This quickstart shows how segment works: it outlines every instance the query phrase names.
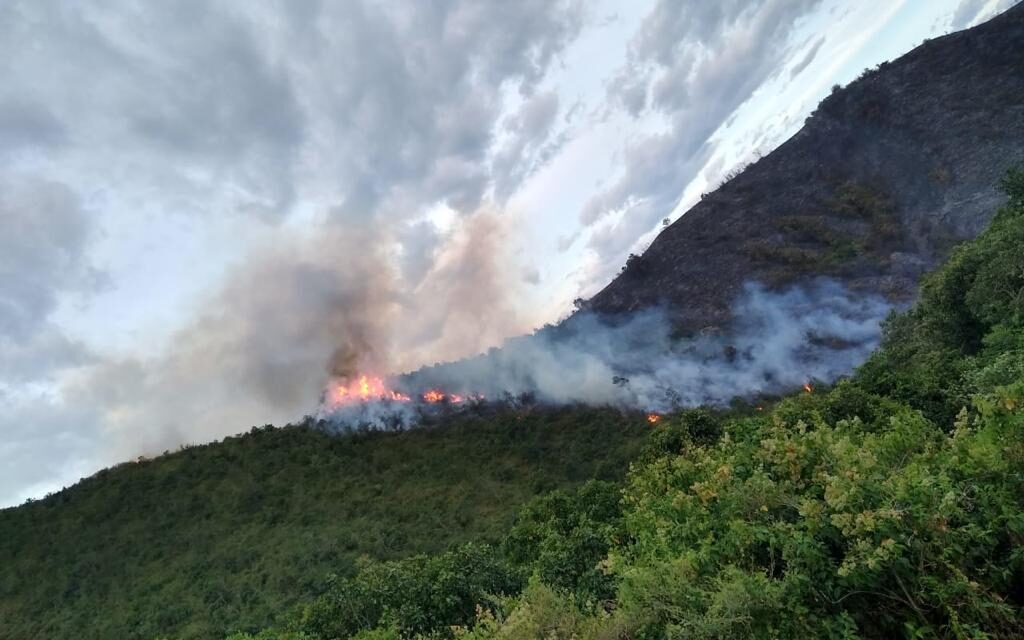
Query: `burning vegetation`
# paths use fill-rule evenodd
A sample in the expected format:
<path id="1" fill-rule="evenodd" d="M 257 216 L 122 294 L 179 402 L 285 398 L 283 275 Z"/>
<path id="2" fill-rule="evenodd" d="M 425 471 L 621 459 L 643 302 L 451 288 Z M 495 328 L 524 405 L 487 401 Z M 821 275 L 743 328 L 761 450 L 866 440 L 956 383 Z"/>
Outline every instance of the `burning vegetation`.
<path id="1" fill-rule="evenodd" d="M 325 394 L 324 410 L 328 413 L 342 412 L 345 408 L 375 403 L 385 404 L 462 404 L 468 400 L 481 401 L 485 399 L 482 393 L 466 396 L 434 388 L 413 394 L 393 389 L 383 377 L 362 374 L 345 381 L 337 381 L 331 384 Z"/>
<path id="2" fill-rule="evenodd" d="M 409 396 L 387 388 L 382 378 L 374 376 L 368 376 L 364 374 L 357 377 L 346 383 L 336 383 L 331 389 L 329 398 L 327 400 L 330 406 L 339 407 L 355 403 L 372 401 L 389 400 L 400 402 L 407 402 L 411 400 Z"/>

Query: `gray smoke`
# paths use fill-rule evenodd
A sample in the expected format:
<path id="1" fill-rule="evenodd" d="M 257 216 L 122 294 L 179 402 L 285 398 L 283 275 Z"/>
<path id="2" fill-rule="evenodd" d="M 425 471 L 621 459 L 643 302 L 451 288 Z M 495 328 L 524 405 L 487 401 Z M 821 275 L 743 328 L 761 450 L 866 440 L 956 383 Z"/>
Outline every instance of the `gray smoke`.
<path id="1" fill-rule="evenodd" d="M 604 317 L 588 312 L 578 313 L 561 324 L 507 341 L 503 346 L 466 360 L 427 367 L 398 377 L 392 383 L 415 399 L 425 390 L 434 388 L 466 396 L 482 395 L 490 400 L 528 396 L 543 404 L 590 403 L 661 412 L 684 406 L 723 405 L 736 398 L 784 393 L 811 381 L 831 382 L 855 369 L 879 343 L 880 324 L 893 307 L 881 297 L 855 295 L 835 280 L 819 279 L 809 284 L 775 292 L 757 283 L 749 283 L 733 306 L 733 325 L 685 337 L 677 335 L 669 312 L 654 308 L 624 317 Z M 361 423 L 384 427 L 407 424 L 416 420 L 416 404 L 374 403 L 321 414 L 339 424 Z"/>
<path id="2" fill-rule="evenodd" d="M 315 232 L 283 231 L 227 272 L 223 287 L 200 302 L 195 319 L 175 334 L 166 349 L 149 357 L 109 357 L 91 362 L 63 379 L 62 396 L 92 418 L 111 443 L 107 456 L 110 461 L 157 453 L 185 442 L 205 442 L 260 424 L 293 422 L 317 408 L 318 394 L 332 382 L 364 373 L 377 375 L 416 368 L 424 363 L 465 357 L 527 330 L 531 323 L 518 314 L 514 302 L 519 290 L 503 276 L 514 271 L 509 253 L 512 218 L 485 209 L 459 218 L 446 233 L 411 232 L 409 223 L 379 224 L 372 220 L 348 220 L 320 226 Z"/>

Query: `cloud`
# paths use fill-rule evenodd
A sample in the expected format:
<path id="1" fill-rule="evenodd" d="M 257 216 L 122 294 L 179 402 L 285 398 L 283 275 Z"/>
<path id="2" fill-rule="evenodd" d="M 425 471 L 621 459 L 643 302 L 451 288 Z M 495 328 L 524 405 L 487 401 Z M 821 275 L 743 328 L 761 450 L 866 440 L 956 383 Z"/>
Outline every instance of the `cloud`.
<path id="1" fill-rule="evenodd" d="M 63 6 L 14 1 L 0 8 L 0 56 L 19 62 L 5 69 L 5 84 L 0 90 L 0 113 L 23 101 L 46 106 L 39 124 L 24 133 L 22 144 L 38 144 L 59 135 L 65 142 L 55 159 L 63 172 L 82 173 L 105 182 L 113 172 L 136 182 L 139 189 L 189 190 L 178 194 L 201 200 L 220 183 L 234 188 L 231 205 L 271 216 L 286 209 L 294 194 L 290 179 L 290 163 L 303 137 L 302 117 L 286 73 L 263 53 L 253 25 L 223 4 L 188 1 L 165 5 L 84 2 Z"/>
<path id="2" fill-rule="evenodd" d="M 807 51 L 803 58 L 792 67 L 790 71 L 790 79 L 794 78 L 805 69 L 813 62 L 825 40 L 823 36 L 817 40 Z"/>
<path id="3" fill-rule="evenodd" d="M 622 212 L 632 220 L 616 225 L 630 230 L 651 229 L 674 208 L 685 186 L 695 177 L 712 152 L 711 135 L 765 82 L 782 71 L 790 52 L 786 45 L 798 18 L 815 9 L 819 0 L 761 0 L 750 3 L 687 3 L 661 0 L 646 19 L 631 45 L 628 62 L 609 86 L 609 99 L 637 117 L 646 109 L 667 119 L 668 129 L 634 141 L 625 149 L 622 175 L 583 205 L 580 216 L 583 225 L 595 225 L 611 213 Z M 597 233 L 587 245 L 596 253 L 598 264 L 620 263 L 626 248 L 638 235 L 613 242 L 608 234 Z"/>
<path id="4" fill-rule="evenodd" d="M 0 336 L 0 383 L 19 385 L 50 379 L 61 370 L 86 364 L 93 361 L 97 355 L 81 342 L 68 337 L 65 333 L 48 321 L 41 321 L 31 334 L 21 339 L 15 339 L 9 336 Z"/>
<path id="5" fill-rule="evenodd" d="M 86 346 L 68 336 L 50 320 L 62 297 L 88 295 L 104 284 L 104 275 L 89 262 L 88 249 L 97 234 L 92 220 L 75 194 L 63 184 L 25 176 L 0 177 L 0 290 L 0 474 L 0 505 L 10 504 L 60 487 L 55 483 L 76 481 L 85 469 L 81 465 L 97 445 L 95 424 L 81 407 L 69 407 L 53 396 L 51 387 L 59 373 L 92 362 L 95 356 Z"/>
<path id="6" fill-rule="evenodd" d="M 44 106 L 17 100 L 11 100 L 0 105 L 0 152 L 12 152 L 35 148 L 42 149 L 59 147 L 66 142 L 67 134 L 62 124 Z"/>
<path id="7" fill-rule="evenodd" d="M 95 424 L 85 410 L 65 405 L 49 391 L 59 373 L 90 363 L 95 358 L 87 346 L 69 337 L 50 320 L 63 296 L 87 296 L 105 284 L 104 275 L 91 264 L 87 253 L 96 233 L 92 220 L 75 194 L 63 184 L 25 176 L 0 176 L 0 366 L 0 505 L 10 504 L 60 487 L 55 483 L 76 481 L 85 467 L 80 466 L 97 445 Z"/>
<path id="8" fill-rule="evenodd" d="M 1017 4 L 1021 0 L 1000 0 L 994 3 L 987 0 L 962 0 L 952 14 L 950 27 L 952 31 L 961 30 L 981 23 Z"/>
<path id="9" fill-rule="evenodd" d="M 88 294 L 104 283 L 104 275 L 90 264 L 86 250 L 94 234 L 92 222 L 75 195 L 64 185 L 33 178 L 12 178 L 0 181 L 0 287 L 0 381 L 24 382 L 45 377 L 55 370 L 85 361 L 89 357 L 86 348 L 65 336 L 48 321 L 61 296 L 67 294 Z"/>
<path id="10" fill-rule="evenodd" d="M 526 267 L 522 272 L 522 281 L 531 285 L 539 285 L 541 282 L 541 275 L 537 267 Z"/>
<path id="11" fill-rule="evenodd" d="M 61 151 L 50 159 L 58 171 L 90 184 L 119 178 L 118 192 L 141 193 L 207 213 L 235 211 L 274 223 L 287 215 L 299 198 L 345 203 L 341 210 L 362 215 L 416 208 L 442 200 L 463 211 L 475 211 L 492 178 L 487 160 L 496 126 L 503 114 L 503 91 L 513 87 L 529 100 L 554 59 L 583 27 L 584 10 L 575 0 L 485 4 L 445 2 L 390 5 L 368 2 L 324 3 L 202 1 L 190 0 L 168 4 L 86 2 L 64 5 L 13 0 L 0 7 L 0 56 L 7 61 L 0 96 L 0 146 L 24 148 L 59 145 Z M 515 177 L 497 176 L 507 190 Z"/>
<path id="12" fill-rule="evenodd" d="M 21 394 L 16 397 L 0 393 L 0 458 L 0 507 L 18 504 L 29 498 L 36 498 L 70 484 L 94 471 L 100 457 L 103 443 L 95 417 L 81 407 L 67 405 L 43 393 Z"/>
<path id="13" fill-rule="evenodd" d="M 350 364 L 381 368 L 419 365 L 421 358 L 455 358 L 527 328 L 505 296 L 505 278 L 518 284 L 520 268 L 503 265 L 508 219 L 492 209 L 492 193 L 506 199 L 557 147 L 559 98 L 542 86 L 552 64 L 580 32 L 588 15 L 579 0 L 530 0 L 514 3 L 247 2 L 186 0 L 169 4 L 88 1 L 66 4 L 13 0 L 0 4 L 0 158 L 0 374 L 7 396 L 30 403 L 17 413 L 33 423 L 31 432 L 4 423 L 0 467 L 13 455 L 93 462 L 240 431 L 250 424 L 290 420 L 315 407 L 324 381 Z M 55 310 L 105 283 L 95 263 L 96 238 L 138 225 L 138 216 L 168 226 L 184 215 L 198 235 L 216 224 L 203 218 L 232 217 L 236 226 L 252 220 L 281 232 L 267 247 L 225 247 L 242 265 L 223 266 L 225 281 L 195 306 L 160 357 L 96 352 L 51 322 Z M 80 447 L 43 449 L 48 437 L 59 438 L 76 423 L 104 453 L 98 457 Z M 457 212 L 451 229 L 439 230 L 422 216 L 441 203 Z M 0 476 L 0 493 L 21 495 L 10 483 L 29 486 L 34 474 Z M 133 268 L 149 268 L 137 249 L 106 242 L 103 250 L 133 252 Z M 38 383 L 54 395 L 45 401 L 32 395 Z M 509 95 L 522 107 L 508 114 Z M 313 223 L 288 225 L 300 214 Z"/>
<path id="14" fill-rule="evenodd" d="M 318 157 L 329 158 L 327 172 L 338 182 L 344 203 L 341 210 L 366 214 L 378 211 L 416 210 L 425 203 L 442 202 L 459 211 L 470 212 L 478 208 L 493 179 L 502 192 L 514 185 L 515 176 L 504 175 L 513 168 L 501 163 L 489 168 L 489 155 L 503 110 L 505 88 L 516 88 L 530 106 L 546 103 L 532 96 L 554 58 L 580 31 L 584 15 L 577 2 L 550 3 L 533 0 L 523 3 L 415 3 L 403 5 L 401 13 L 349 3 L 326 7 L 318 22 L 340 27 L 343 32 L 317 33 L 311 38 L 308 75 L 299 75 L 301 91 L 315 106 L 311 126 Z M 347 81 L 328 86 L 309 81 L 339 76 Z M 522 135 L 537 136 L 534 121 L 523 121 Z"/>
<path id="15" fill-rule="evenodd" d="M 951 23 L 951 30 L 961 30 L 975 23 L 982 13 L 988 3 L 988 0 L 961 0 L 961 1 L 954 12 Z"/>
<path id="16" fill-rule="evenodd" d="M 515 189 L 521 184 L 524 178 L 532 174 L 544 160 L 551 156 L 562 141 L 555 141 L 554 146 L 542 144 L 549 138 L 559 110 L 559 99 L 557 93 L 551 91 L 537 94 L 523 104 L 519 111 L 507 119 L 504 126 L 505 131 L 511 138 L 510 142 L 496 153 L 492 164 L 495 181 L 495 198 L 500 203 L 504 203 Z"/>
<path id="17" fill-rule="evenodd" d="M 517 316 L 512 303 L 516 295 L 508 237 L 509 218 L 483 209 L 461 220 L 434 244 L 425 272 L 406 280 L 393 255 L 404 232 L 383 224 L 342 225 L 279 237 L 232 270 L 223 288 L 207 301 L 198 317 L 174 337 L 166 354 L 152 358 L 108 358 L 80 368 L 62 379 L 61 397 L 97 420 L 109 459 L 156 453 L 184 442 L 206 441 L 266 423 L 284 424 L 313 411 L 328 380 L 364 373 L 381 374 L 405 370 L 433 362 L 473 355 L 509 336 L 529 329 L 525 319 Z"/>

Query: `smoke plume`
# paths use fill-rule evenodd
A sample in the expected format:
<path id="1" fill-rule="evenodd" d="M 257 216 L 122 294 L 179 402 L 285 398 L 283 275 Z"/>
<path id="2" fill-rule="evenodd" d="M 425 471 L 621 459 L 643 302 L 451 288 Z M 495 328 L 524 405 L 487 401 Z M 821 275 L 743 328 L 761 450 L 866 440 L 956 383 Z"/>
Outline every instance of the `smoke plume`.
<path id="1" fill-rule="evenodd" d="M 410 398 L 421 397 L 425 389 L 437 389 L 466 398 L 482 397 L 498 399 L 525 395 L 545 404 L 589 403 L 660 412 L 683 406 L 724 405 L 734 398 L 783 393 L 813 380 L 830 382 L 852 370 L 878 345 L 880 324 L 893 307 L 878 296 L 855 296 L 836 281 L 824 279 L 782 291 L 771 291 L 755 282 L 748 285 L 733 307 L 733 325 L 691 336 L 677 336 L 669 313 L 662 309 L 650 309 L 625 317 L 609 318 L 586 312 L 577 314 L 560 325 L 545 328 L 533 334 L 508 340 L 503 346 L 469 359 L 420 369 L 394 379 L 394 387 Z M 354 410 L 350 407 L 323 413 L 342 426 L 360 423 L 381 426 L 404 425 L 415 419 L 416 404 L 387 402 Z"/>
<path id="2" fill-rule="evenodd" d="M 220 291 L 205 301 L 196 320 L 177 334 L 162 357 L 108 359 L 84 368 L 64 385 L 64 397 L 89 411 L 118 448 L 109 453 L 115 460 L 232 434 L 256 424 L 291 422 L 316 411 L 340 429 L 367 425 L 380 428 L 412 425 L 429 406 L 423 395 L 432 390 L 457 403 L 527 396 L 542 404 L 589 403 L 655 411 L 702 404 L 723 404 L 736 397 L 782 392 L 813 379 L 829 381 L 852 370 L 877 343 L 880 322 L 891 309 L 881 298 L 855 296 L 837 283 L 823 280 L 781 292 L 750 284 L 733 306 L 734 325 L 692 336 L 679 336 L 668 311 L 655 308 L 625 317 L 603 317 L 584 312 L 525 336 L 534 321 L 515 306 L 520 269 L 512 258 L 514 218 L 482 211 L 456 220 L 447 230 L 432 226 L 331 223 L 313 233 L 282 235 L 234 269 Z M 385 381 L 389 392 L 342 406 L 329 402 L 333 388 L 357 385 L 365 374 Z"/>
<path id="3" fill-rule="evenodd" d="M 109 359 L 84 368 L 64 383 L 63 393 L 70 403 L 91 410 L 115 447 L 109 454 L 112 460 L 154 453 L 189 442 L 203 442 L 264 424 L 293 422 L 316 410 L 319 395 L 331 380 L 344 379 L 360 373 L 399 371 L 474 354 L 530 327 L 511 304 L 518 292 L 506 283 L 503 273 L 518 273 L 510 264 L 509 217 L 483 211 L 457 219 L 446 233 L 438 232 L 420 247 L 414 241 L 428 236 L 408 233 L 409 224 L 351 224 L 340 219 L 311 233 L 283 233 L 231 271 L 222 289 L 202 302 L 197 319 L 175 335 L 162 355 L 150 358 Z"/>

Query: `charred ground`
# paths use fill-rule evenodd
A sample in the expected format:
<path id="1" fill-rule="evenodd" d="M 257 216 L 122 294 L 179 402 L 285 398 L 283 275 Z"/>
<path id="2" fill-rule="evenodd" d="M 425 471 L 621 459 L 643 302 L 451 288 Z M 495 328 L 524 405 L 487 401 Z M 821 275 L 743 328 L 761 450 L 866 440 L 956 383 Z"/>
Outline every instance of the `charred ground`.
<path id="1" fill-rule="evenodd" d="M 599 313 L 623 313 L 661 304 L 672 309 L 682 332 L 729 324 L 731 306 L 747 281 L 755 280 L 773 286 L 792 285 L 824 274 L 837 278 L 854 291 L 881 294 L 898 303 L 912 300 L 921 276 L 944 259 L 955 244 L 980 233 L 1003 198 L 996 185 L 1006 170 L 1024 157 L 1024 3 L 984 24 L 927 42 L 897 60 L 870 70 L 845 88 L 835 88 L 792 138 L 709 194 L 660 234 L 644 254 L 631 257 L 621 274 L 583 306 Z"/>

